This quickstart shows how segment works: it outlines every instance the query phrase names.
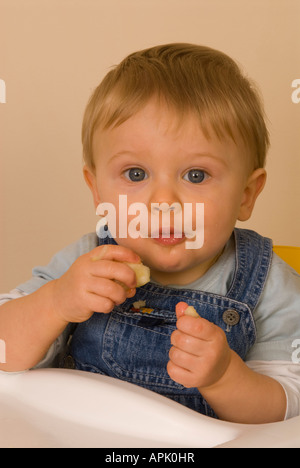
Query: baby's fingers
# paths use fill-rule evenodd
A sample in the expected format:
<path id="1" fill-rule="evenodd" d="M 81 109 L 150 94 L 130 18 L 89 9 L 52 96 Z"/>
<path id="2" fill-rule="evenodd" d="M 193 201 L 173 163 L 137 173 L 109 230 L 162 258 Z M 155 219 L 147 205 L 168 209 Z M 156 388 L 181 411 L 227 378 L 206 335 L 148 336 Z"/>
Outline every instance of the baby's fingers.
<path id="1" fill-rule="evenodd" d="M 121 284 L 126 288 L 140 287 L 150 281 L 150 269 L 146 266 L 142 264 L 139 256 L 129 249 L 120 246 L 106 245 L 95 249 L 90 254 L 90 258 L 93 264 L 93 274 L 96 276 L 101 276 L 115 280 Z M 123 274 L 127 272 L 123 278 L 121 276 L 122 274 L 121 265 L 125 266 L 125 270 L 123 267 Z"/>
<path id="2" fill-rule="evenodd" d="M 189 306 L 186 302 L 178 302 L 176 306 L 176 312 L 177 318 L 182 317 L 180 316 L 186 315 L 191 316 L 197 318 L 199 317 L 199 315 L 193 306 Z"/>
<path id="3" fill-rule="evenodd" d="M 125 290 L 123 286 L 120 285 L 114 281 L 104 278 L 99 279 L 95 278 L 90 278 L 89 285 L 90 289 L 88 292 L 97 296 L 100 298 L 105 298 L 105 297 L 109 299 L 116 305 L 122 304 L 127 298 L 130 294 L 130 290 Z"/>
<path id="4" fill-rule="evenodd" d="M 136 276 L 134 272 L 127 264 L 119 262 L 104 259 L 103 261 L 96 262 L 92 265 L 91 272 L 91 277 L 99 279 L 97 280 L 102 280 L 103 278 L 115 281 L 120 285 L 120 284 L 129 289 L 136 288 L 137 283 Z"/>
<path id="5" fill-rule="evenodd" d="M 112 260 L 120 262 L 125 262 L 140 263 L 141 261 L 140 257 L 136 253 L 129 249 L 125 247 L 117 245 L 104 245 L 95 248 L 89 253 L 91 260 L 96 262 L 100 260 Z"/>
<path id="6" fill-rule="evenodd" d="M 201 340 L 208 341 L 213 341 L 219 327 L 218 327 L 209 321 L 203 318 L 199 317 L 197 318 L 185 315 L 178 318 L 177 325 L 177 329 L 186 334 Z"/>
<path id="7" fill-rule="evenodd" d="M 177 329 L 171 334 L 171 344 L 177 349 L 183 351 L 192 355 L 198 356 L 202 354 L 204 344 L 206 347 L 206 342 L 198 339 Z"/>
<path id="8" fill-rule="evenodd" d="M 188 304 L 185 302 L 180 302 L 176 304 L 176 314 L 177 318 L 178 318 L 185 315 L 185 311 L 188 307 Z"/>

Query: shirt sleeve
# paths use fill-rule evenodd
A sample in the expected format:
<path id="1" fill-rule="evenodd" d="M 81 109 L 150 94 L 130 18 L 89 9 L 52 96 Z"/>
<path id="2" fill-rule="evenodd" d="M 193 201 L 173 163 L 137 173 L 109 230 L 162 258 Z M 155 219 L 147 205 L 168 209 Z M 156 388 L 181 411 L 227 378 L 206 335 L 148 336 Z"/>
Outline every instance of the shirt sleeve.
<path id="1" fill-rule="evenodd" d="M 285 419 L 289 419 L 298 416 L 300 413 L 300 365 L 292 363 L 288 361 L 250 361 L 245 363 L 254 371 L 260 374 L 268 376 L 279 382 L 282 386 L 286 395 L 287 403 Z"/>
<path id="2" fill-rule="evenodd" d="M 273 361 L 273 360 L 299 363 L 300 359 L 295 359 L 296 354 L 295 347 L 300 344 L 300 276 L 274 253 L 270 271 L 263 294 L 253 315 L 255 320 L 257 333 L 256 342 L 247 355 L 246 360 L 263 361 Z"/>
<path id="3" fill-rule="evenodd" d="M 15 289 L 10 292 L 11 293 L 4 294 L 0 294 L 0 306 L 5 303 L 11 300 L 20 298 L 21 297 L 26 296 L 26 294 L 22 292 L 17 289 Z"/>
<path id="4" fill-rule="evenodd" d="M 98 242 L 96 233 L 89 233 L 81 238 L 80 240 L 71 244 L 55 254 L 48 265 L 35 267 L 32 272 L 32 278 L 28 281 L 16 287 L 18 290 L 27 294 L 31 294 L 48 282 L 61 277 L 70 267 L 78 257 L 87 253 L 98 246 Z"/>
<path id="5" fill-rule="evenodd" d="M 246 364 L 255 371 L 273 378 L 281 384 L 286 394 L 287 402 L 286 419 L 300 415 L 300 275 L 274 253 L 267 282 L 264 291 L 257 307 L 254 312 L 257 334 L 256 342 L 249 352 L 246 358 Z"/>

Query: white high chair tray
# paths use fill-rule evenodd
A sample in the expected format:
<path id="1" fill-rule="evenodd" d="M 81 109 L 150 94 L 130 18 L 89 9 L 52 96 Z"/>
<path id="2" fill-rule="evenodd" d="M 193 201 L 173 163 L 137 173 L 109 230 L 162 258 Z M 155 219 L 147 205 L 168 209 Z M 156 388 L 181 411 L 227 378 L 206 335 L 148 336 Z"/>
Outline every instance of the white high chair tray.
<path id="1" fill-rule="evenodd" d="M 122 447 L 134 448 L 183 447 L 197 448 L 214 447 L 300 447 L 300 417 L 274 424 L 256 425 L 233 424 L 215 420 L 199 414 L 164 397 L 134 385 L 104 376 L 77 371 L 58 369 L 41 369 L 20 373 L 8 373 L 0 372 L 0 448 L 94 448 L 103 447 L 107 448 Z"/>

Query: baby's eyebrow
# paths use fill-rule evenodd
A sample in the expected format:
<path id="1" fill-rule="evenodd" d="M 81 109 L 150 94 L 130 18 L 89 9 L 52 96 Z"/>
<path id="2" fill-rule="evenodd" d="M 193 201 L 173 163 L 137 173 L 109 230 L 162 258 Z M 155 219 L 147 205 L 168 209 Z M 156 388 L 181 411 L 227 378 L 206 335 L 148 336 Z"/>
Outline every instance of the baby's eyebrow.
<path id="1" fill-rule="evenodd" d="M 112 154 L 109 159 L 109 161 L 112 161 L 123 156 L 133 156 L 138 157 L 138 153 L 131 150 L 121 150 L 116 153 Z"/>
<path id="2" fill-rule="evenodd" d="M 186 161 L 192 158 L 193 164 L 201 164 L 201 160 L 207 160 L 205 161 L 211 160 L 218 164 L 222 165 L 222 166 L 226 167 L 230 164 L 228 156 L 227 159 L 224 155 L 220 155 L 204 151 L 205 152 L 189 151 L 190 150 L 184 151 L 183 149 L 183 156 Z M 124 149 L 112 154 L 108 159 L 107 163 L 111 165 L 123 157 L 126 158 L 126 157 L 133 158 L 138 162 L 142 160 L 146 156 L 145 152 L 136 150 L 128 149 Z"/>
<path id="3" fill-rule="evenodd" d="M 188 158 L 188 156 L 197 158 L 202 159 L 206 158 L 212 159 L 224 165 L 227 165 L 228 163 L 228 158 L 216 154 L 204 152 L 202 153 L 195 152 L 197 153 L 191 153 L 187 155 Z"/>

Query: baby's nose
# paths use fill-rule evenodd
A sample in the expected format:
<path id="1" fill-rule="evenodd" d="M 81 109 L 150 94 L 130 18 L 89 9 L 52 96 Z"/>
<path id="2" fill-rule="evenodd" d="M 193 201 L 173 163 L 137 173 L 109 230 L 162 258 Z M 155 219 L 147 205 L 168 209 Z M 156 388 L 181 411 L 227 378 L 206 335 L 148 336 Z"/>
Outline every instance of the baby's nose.
<path id="1" fill-rule="evenodd" d="M 159 212 L 166 213 L 170 212 L 179 213 L 182 211 L 182 207 L 181 203 L 177 202 L 173 202 L 170 206 L 170 204 L 166 202 L 161 202 L 163 203 L 151 203 L 151 213 L 155 214 Z"/>
<path id="2" fill-rule="evenodd" d="M 174 181 L 169 180 L 167 178 L 157 181 L 152 187 L 152 191 L 149 200 L 149 209 L 151 206 L 151 213 L 164 212 L 177 212 L 182 211 L 181 200 L 174 184 Z"/>

